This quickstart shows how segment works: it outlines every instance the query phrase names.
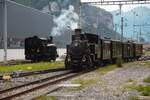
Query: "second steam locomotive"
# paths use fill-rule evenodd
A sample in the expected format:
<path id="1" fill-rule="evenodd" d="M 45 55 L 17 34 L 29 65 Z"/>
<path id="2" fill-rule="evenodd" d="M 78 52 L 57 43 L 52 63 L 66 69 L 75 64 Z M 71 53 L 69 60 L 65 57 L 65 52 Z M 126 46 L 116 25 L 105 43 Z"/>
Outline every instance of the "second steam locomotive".
<path id="1" fill-rule="evenodd" d="M 25 56 L 26 60 L 39 61 L 49 61 L 54 60 L 55 62 L 56 58 L 57 56 L 58 58 L 57 49 L 57 48 L 55 44 L 53 44 L 53 39 L 52 37 L 46 38 L 40 38 L 36 36 L 32 37 L 30 37 L 25 39 Z"/>
<path id="2" fill-rule="evenodd" d="M 86 34 L 81 34 L 81 29 L 75 29 L 75 35 L 72 35 L 72 41 L 70 45 L 67 45 L 67 53 L 65 61 L 65 64 L 66 68 L 70 69 L 79 70 L 86 68 L 92 68 L 96 65 L 108 63 L 115 63 L 118 57 L 121 57 L 124 61 L 137 60 L 143 54 L 142 49 L 142 44 L 131 42 L 129 41 L 125 42 L 117 41 L 119 40 L 103 39 L 99 38 L 99 36 L 95 34 L 85 33 Z"/>

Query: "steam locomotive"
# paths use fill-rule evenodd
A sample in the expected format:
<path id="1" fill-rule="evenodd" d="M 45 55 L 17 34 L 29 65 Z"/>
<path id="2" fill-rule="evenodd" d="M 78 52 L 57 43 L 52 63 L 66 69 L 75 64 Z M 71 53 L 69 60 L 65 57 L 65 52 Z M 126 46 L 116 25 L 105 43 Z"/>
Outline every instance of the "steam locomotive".
<path id="1" fill-rule="evenodd" d="M 40 38 L 36 36 L 32 36 L 34 37 L 29 37 L 25 39 L 25 58 L 26 60 L 39 61 L 49 61 L 53 60 L 55 61 L 58 56 L 57 52 L 57 48 L 55 44 L 53 44 L 53 38 L 51 36 L 48 38 Z"/>
<path id="2" fill-rule="evenodd" d="M 86 34 L 81 34 L 81 29 L 75 29 L 75 35 L 72 35 L 72 41 L 70 45 L 67 45 L 67 54 L 65 60 L 65 65 L 67 69 L 81 70 L 87 68 L 92 68 L 96 66 L 97 65 L 102 65 L 108 63 L 115 63 L 119 57 L 125 61 L 136 60 L 137 60 L 142 56 L 143 52 L 142 44 L 131 42 L 129 41 L 125 42 L 117 41 L 119 40 L 103 39 L 99 38 L 99 36 L 95 34 L 85 33 Z"/>

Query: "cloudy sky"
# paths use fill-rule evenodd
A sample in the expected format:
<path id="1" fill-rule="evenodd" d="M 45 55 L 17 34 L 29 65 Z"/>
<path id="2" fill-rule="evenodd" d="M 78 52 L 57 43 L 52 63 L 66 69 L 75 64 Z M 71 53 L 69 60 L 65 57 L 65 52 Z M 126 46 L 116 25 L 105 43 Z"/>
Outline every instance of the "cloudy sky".
<path id="1" fill-rule="evenodd" d="M 150 8 L 150 4 L 140 4 L 138 5 L 123 5 L 122 7 L 122 11 L 126 12 L 136 7 L 145 6 Z M 120 9 L 119 8 L 119 6 L 117 5 L 112 6 L 108 5 L 106 6 L 102 5 L 98 5 L 98 7 L 102 8 L 108 11 L 112 11 Z M 100 0 L 81 0 L 81 2 L 92 1 L 102 1 Z M 112 1 L 110 0 L 104 0 L 107 1 Z M 118 1 L 116 0 L 111 0 L 114 1 Z"/>

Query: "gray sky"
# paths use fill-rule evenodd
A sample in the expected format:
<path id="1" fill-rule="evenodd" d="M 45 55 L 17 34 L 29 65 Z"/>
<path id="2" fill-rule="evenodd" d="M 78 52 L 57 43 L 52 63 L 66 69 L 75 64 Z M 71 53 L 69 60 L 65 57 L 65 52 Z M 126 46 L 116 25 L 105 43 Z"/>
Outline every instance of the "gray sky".
<path id="1" fill-rule="evenodd" d="M 149 7 L 150 9 L 150 4 L 141 4 L 137 5 L 123 5 L 122 11 L 126 12 L 133 9 L 133 8 L 142 6 Z M 120 9 L 118 8 L 120 7 L 116 5 L 112 6 L 108 5 L 109 6 L 100 5 L 96 5 L 99 7 L 104 9 L 108 11 L 112 11 Z M 102 1 L 100 0 L 81 0 L 81 2 L 92 1 Z M 104 0 L 107 1 L 119 1 L 117 0 Z"/>

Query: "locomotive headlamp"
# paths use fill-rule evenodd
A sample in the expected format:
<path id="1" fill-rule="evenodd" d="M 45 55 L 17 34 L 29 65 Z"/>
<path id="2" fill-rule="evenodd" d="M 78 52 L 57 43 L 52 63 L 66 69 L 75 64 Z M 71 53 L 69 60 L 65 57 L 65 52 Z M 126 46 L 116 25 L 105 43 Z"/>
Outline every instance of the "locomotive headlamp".
<path id="1" fill-rule="evenodd" d="M 71 58 L 68 54 L 68 62 L 71 61 Z"/>
<path id="2" fill-rule="evenodd" d="M 74 46 L 78 46 L 78 45 L 77 41 L 74 45 Z"/>
<path id="3" fill-rule="evenodd" d="M 37 49 L 37 53 L 39 53 L 39 49 Z"/>
<path id="4" fill-rule="evenodd" d="M 83 55 L 82 61 L 85 62 L 86 61 L 86 57 L 84 56 Z"/>

